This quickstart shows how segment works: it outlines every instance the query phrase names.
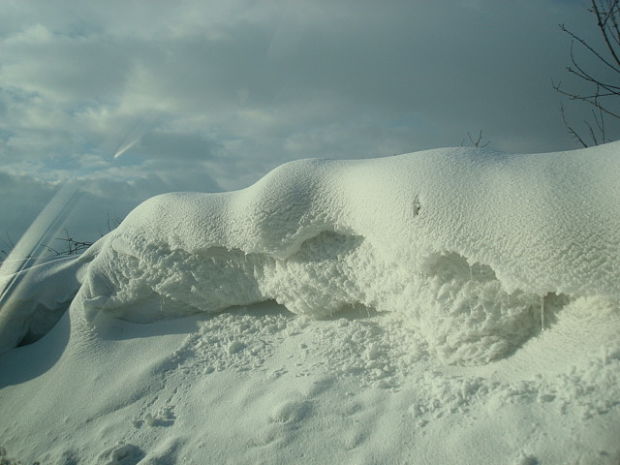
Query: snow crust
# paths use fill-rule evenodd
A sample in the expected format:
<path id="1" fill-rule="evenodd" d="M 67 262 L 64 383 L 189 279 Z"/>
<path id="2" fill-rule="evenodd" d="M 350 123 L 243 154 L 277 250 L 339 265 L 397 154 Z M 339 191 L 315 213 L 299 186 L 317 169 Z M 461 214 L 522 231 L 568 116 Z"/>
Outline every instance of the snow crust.
<path id="1" fill-rule="evenodd" d="M 320 318 L 356 308 L 399 312 L 440 358 L 456 364 L 483 363 L 509 355 L 548 324 L 566 303 L 583 296 L 620 297 L 620 188 L 616 176 L 620 169 L 620 144 L 614 143 L 584 151 L 522 155 L 501 154 L 465 148 L 433 150 L 380 159 L 341 161 L 308 159 L 285 164 L 244 190 L 221 194 L 177 193 L 155 196 L 134 209 L 117 229 L 101 240 L 99 253 L 89 266 L 77 300 L 93 322 L 101 312 L 131 321 L 144 322 L 196 312 L 218 312 L 230 307 L 274 300 L 295 313 Z"/>

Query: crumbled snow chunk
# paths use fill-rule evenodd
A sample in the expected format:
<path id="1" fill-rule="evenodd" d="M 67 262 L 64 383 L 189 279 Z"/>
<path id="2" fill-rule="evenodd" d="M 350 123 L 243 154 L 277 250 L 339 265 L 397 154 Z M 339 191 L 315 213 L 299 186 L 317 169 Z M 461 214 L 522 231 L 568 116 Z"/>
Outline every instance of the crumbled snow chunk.
<path id="1" fill-rule="evenodd" d="M 167 427 L 173 425 L 176 418 L 174 414 L 174 408 L 171 406 L 167 406 L 153 413 L 148 413 L 144 416 L 144 420 L 137 419 L 132 422 L 136 428 L 140 428 L 144 422 L 148 427 Z"/>
<path id="2" fill-rule="evenodd" d="M 378 357 L 380 353 L 380 349 L 379 348 L 376 344 L 373 344 L 367 348 L 366 353 L 366 357 L 370 360 L 374 360 Z"/>
<path id="3" fill-rule="evenodd" d="M 270 417 L 270 421 L 278 423 L 291 423 L 300 421 L 310 413 L 312 405 L 310 401 L 288 401 L 276 406 Z"/>
<path id="4" fill-rule="evenodd" d="M 228 347 L 228 353 L 232 355 L 241 351 L 244 349 L 245 345 L 239 341 L 233 341 Z"/>
<path id="5" fill-rule="evenodd" d="M 539 462 L 540 463 L 536 457 L 523 453 L 522 452 L 515 463 L 515 465 L 539 465 Z"/>

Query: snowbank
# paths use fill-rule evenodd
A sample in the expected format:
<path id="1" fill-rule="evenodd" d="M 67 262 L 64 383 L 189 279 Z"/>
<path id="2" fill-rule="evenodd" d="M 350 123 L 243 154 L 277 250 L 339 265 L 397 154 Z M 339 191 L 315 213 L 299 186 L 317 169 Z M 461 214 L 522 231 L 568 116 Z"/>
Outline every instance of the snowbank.
<path id="1" fill-rule="evenodd" d="M 69 309 L 41 340 L 0 354 L 0 458 L 28 463 L 189 464 L 397 464 L 450 465 L 619 464 L 620 452 L 620 310 L 618 272 L 618 143 L 581 151 L 535 155 L 503 155 L 464 149 L 437 150 L 377 160 L 343 162 L 308 160 L 282 166 L 248 189 L 226 194 L 171 194 L 151 199 L 133 211 L 121 225 L 78 259 L 47 263 L 3 278 L 17 297 L 0 311 L 0 347 L 14 345 L 25 334 L 42 334 L 76 291 Z"/>
<path id="2" fill-rule="evenodd" d="M 406 313 L 410 324 L 444 360 L 459 363 L 483 363 L 508 355 L 539 331 L 564 304 L 584 295 L 620 298 L 620 189 L 615 175 L 620 171 L 619 144 L 615 143 L 583 151 L 528 155 L 509 155 L 469 149 L 441 149 L 387 158 L 355 161 L 305 160 L 284 164 L 247 189 L 223 194 L 174 193 L 154 197 L 137 207 L 101 244 L 101 251 L 89 267 L 77 300 L 93 321 L 100 311 L 140 323 L 197 311 L 216 312 L 234 306 L 274 300 L 295 313 L 319 318 L 360 306 L 376 310 Z"/>

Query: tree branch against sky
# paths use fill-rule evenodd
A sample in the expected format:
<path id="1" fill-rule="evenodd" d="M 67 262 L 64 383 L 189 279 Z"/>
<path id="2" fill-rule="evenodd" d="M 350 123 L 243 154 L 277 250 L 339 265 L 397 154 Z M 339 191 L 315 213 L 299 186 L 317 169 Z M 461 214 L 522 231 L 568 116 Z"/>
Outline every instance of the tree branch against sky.
<path id="1" fill-rule="evenodd" d="M 583 121 L 585 129 L 579 130 L 567 117 L 564 105 L 560 108 L 562 120 L 568 131 L 582 146 L 596 145 L 610 141 L 607 120 L 620 120 L 620 45 L 620 0 L 591 0 L 588 10 L 598 29 L 600 44 L 586 39 L 562 23 L 559 28 L 571 38 L 570 55 L 570 64 L 566 69 L 570 75 L 588 86 L 589 91 L 585 92 L 571 89 L 560 82 L 553 84 L 554 89 L 570 101 L 583 103 L 591 107 L 591 116 Z M 577 57 L 575 46 L 586 56 Z"/>

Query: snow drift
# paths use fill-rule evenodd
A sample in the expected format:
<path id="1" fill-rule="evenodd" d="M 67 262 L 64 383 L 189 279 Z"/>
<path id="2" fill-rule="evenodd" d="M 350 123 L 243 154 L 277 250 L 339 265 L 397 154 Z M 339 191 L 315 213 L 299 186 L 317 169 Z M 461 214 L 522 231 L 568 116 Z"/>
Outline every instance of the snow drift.
<path id="1" fill-rule="evenodd" d="M 79 258 L 41 263 L 0 279 L 8 297 L 0 303 L 0 351 L 49 331 L 40 341 L 0 354 L 0 459 L 26 463 L 109 463 L 131 465 L 190 463 L 269 464 L 340 463 L 350 465 L 386 463 L 511 465 L 568 463 L 618 465 L 620 458 L 620 302 L 618 294 L 618 161 L 619 143 L 574 152 L 532 155 L 506 155 L 467 149 L 444 149 L 376 160 L 344 161 L 305 160 L 282 166 L 248 189 L 226 194 L 172 194 L 151 198 Z M 70 307 L 52 327 L 70 301 Z"/>
<path id="2" fill-rule="evenodd" d="M 434 150 L 380 159 L 341 161 L 310 159 L 284 164 L 247 189 L 223 194 L 175 193 L 153 197 L 132 211 L 119 227 L 103 239 L 97 256 L 90 264 L 76 300 L 92 322 L 102 313 L 141 323 L 192 312 L 215 312 L 234 307 L 273 299 L 295 313 L 319 318 L 354 308 L 401 312 L 440 358 L 455 363 L 483 363 L 508 355 L 552 321 L 556 312 L 571 299 L 584 296 L 620 297 L 620 194 L 616 174 L 620 171 L 619 144 L 615 143 L 588 150 L 549 154 L 511 155 L 465 148 Z"/>

